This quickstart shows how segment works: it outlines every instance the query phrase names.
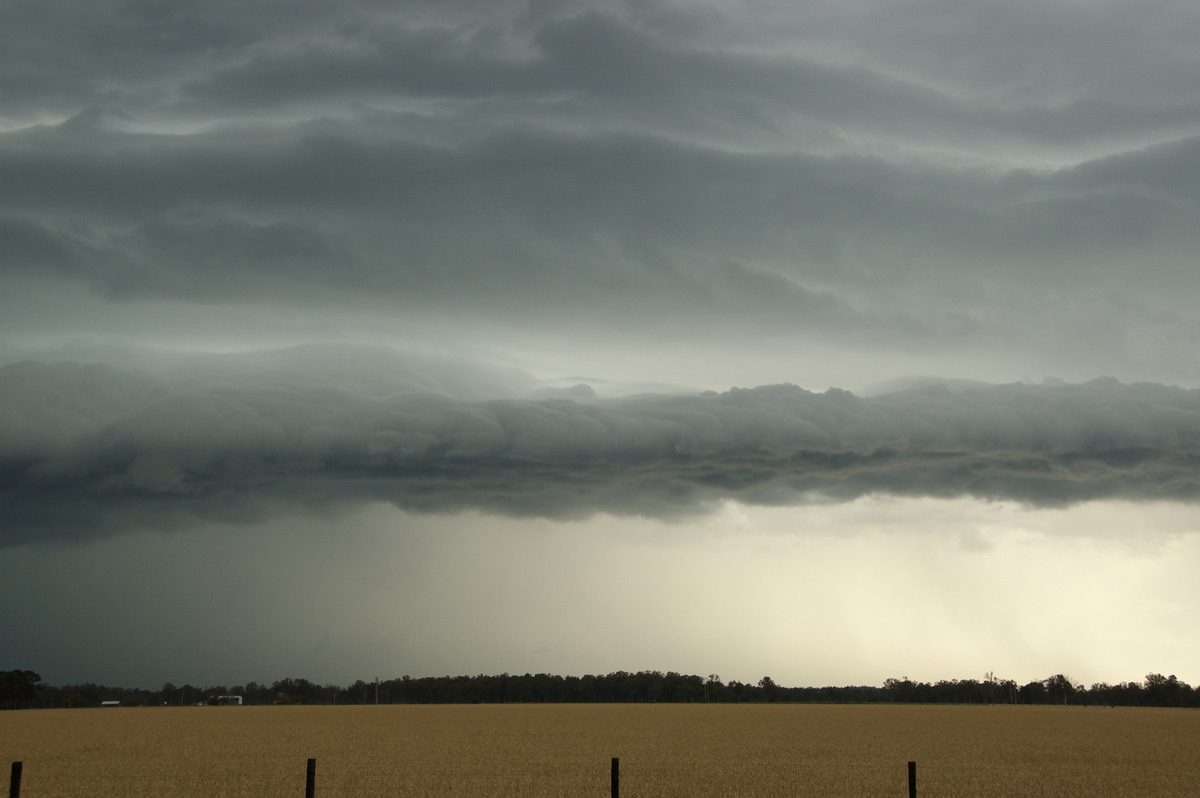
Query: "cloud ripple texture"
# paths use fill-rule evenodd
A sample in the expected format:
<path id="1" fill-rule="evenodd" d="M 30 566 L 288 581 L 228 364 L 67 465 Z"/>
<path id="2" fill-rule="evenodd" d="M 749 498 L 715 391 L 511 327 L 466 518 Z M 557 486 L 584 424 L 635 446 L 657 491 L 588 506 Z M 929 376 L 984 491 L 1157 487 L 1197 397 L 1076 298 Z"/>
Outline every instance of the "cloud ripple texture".
<path id="1" fill-rule="evenodd" d="M 1156 384 L 1124 384 L 1106 377 L 1083 384 L 947 385 L 932 382 L 865 398 L 837 388 L 817 393 L 789 384 L 715 392 L 597 398 L 586 390 L 539 395 L 532 379 L 512 372 L 446 365 L 377 351 L 342 353 L 329 349 L 292 351 L 256 358 L 221 356 L 192 360 L 186 370 L 150 372 L 95 364 L 24 362 L 0 368 L 0 546 L 55 539 L 83 541 L 133 529 L 174 529 L 206 522 L 255 523 L 277 514 L 382 501 L 415 512 L 479 511 L 521 516 L 580 518 L 600 513 L 671 518 L 706 512 L 724 500 L 776 505 L 847 501 L 871 494 L 1017 501 L 1037 506 L 1060 506 L 1100 499 L 1195 501 L 1199 497 L 1200 392 Z"/>

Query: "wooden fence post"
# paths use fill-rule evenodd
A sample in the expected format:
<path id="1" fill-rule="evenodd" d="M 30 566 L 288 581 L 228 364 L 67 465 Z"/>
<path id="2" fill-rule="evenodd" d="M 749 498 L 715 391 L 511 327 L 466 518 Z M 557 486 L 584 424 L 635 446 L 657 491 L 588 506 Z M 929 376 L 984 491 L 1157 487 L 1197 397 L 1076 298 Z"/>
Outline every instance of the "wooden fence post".
<path id="1" fill-rule="evenodd" d="M 619 758 L 613 757 L 611 761 L 611 798 L 619 798 Z"/>
<path id="2" fill-rule="evenodd" d="M 315 783 L 316 761 L 315 757 L 307 759 L 306 780 L 306 790 L 305 794 L 306 798 L 315 798 Z"/>
<path id="3" fill-rule="evenodd" d="M 908 761 L 908 780 L 909 798 L 916 798 L 917 794 L 916 767 L 916 761 Z"/>
<path id="4" fill-rule="evenodd" d="M 12 761 L 11 768 L 9 794 L 10 798 L 19 798 L 23 765 L 23 761 Z"/>

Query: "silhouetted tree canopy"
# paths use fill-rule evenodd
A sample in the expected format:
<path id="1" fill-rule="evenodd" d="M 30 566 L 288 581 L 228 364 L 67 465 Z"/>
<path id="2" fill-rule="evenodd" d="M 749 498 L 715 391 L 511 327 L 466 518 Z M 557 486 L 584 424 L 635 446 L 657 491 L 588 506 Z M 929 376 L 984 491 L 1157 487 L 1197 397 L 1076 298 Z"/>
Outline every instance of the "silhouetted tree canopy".
<path id="1" fill-rule="evenodd" d="M 0 672 L 0 708 L 13 709 L 28 705 L 36 700 L 38 693 L 38 688 L 41 678 L 36 672 L 29 670 L 12 670 Z"/>
<path id="2" fill-rule="evenodd" d="M 1061 673 L 1024 685 L 989 673 L 982 679 L 957 679 L 923 682 L 904 677 L 886 679 L 882 686 L 784 687 L 767 675 L 753 683 L 661 671 L 617 672 L 601 675 L 565 676 L 542 673 L 413 677 L 407 675 L 385 680 L 359 680 L 346 687 L 289 677 L 265 685 L 252 681 L 242 685 L 197 687 L 167 683 L 157 690 L 110 687 L 90 683 L 56 686 L 41 684 L 39 675 L 31 671 L 0 671 L 0 707 L 98 706 L 105 701 L 116 701 L 125 706 L 175 706 L 217 703 L 219 696 L 242 695 L 246 704 L 351 704 L 578 703 L 715 702 L 726 703 L 874 703 L 1047 704 L 1185 707 L 1200 707 L 1200 691 L 1172 675 L 1148 674 L 1142 682 L 1097 683 L 1087 688 Z"/>

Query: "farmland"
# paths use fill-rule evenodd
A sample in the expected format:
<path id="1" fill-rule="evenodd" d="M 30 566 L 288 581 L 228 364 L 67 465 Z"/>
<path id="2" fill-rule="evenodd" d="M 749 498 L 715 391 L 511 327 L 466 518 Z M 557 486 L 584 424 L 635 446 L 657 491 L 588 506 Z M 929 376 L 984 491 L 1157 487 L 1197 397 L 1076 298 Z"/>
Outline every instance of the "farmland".
<path id="1" fill-rule="evenodd" d="M 317 796 L 489 795 L 563 796 L 608 794 L 610 758 L 621 757 L 621 796 L 816 795 L 906 795 L 906 762 L 918 762 L 920 796 L 1179 796 L 1200 794 L 1200 713 L 1179 709 L 1028 706 L 599 704 L 583 705 L 527 704 L 522 705 L 198 707 L 22 711 L 0 713 L 0 757 L 24 763 L 23 797 L 168 795 L 191 796 L 303 796 L 306 758 L 317 758 Z"/>

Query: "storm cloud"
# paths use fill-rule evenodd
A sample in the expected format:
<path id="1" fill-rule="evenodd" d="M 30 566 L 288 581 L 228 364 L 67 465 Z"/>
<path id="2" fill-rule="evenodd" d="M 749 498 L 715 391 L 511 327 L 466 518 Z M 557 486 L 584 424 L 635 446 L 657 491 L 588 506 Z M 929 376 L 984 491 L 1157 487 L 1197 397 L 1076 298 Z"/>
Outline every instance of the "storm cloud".
<path id="1" fill-rule="evenodd" d="M 1199 607 L 1192 574 L 1200 430 L 1200 49 L 1200 5 L 1175 0 L 984 3 L 955 0 L 563 0 L 5 0 L 0 19 L 0 555 L 6 567 L 0 600 L 30 611 L 0 618 L 6 654 L 53 680 L 270 680 L 310 665 L 306 678 L 354 680 L 371 673 L 579 671 L 644 667 L 781 679 L 877 682 L 901 672 L 932 680 L 1009 667 L 1024 680 L 1067 671 L 1112 680 L 1180 671 L 1200 654 L 1178 631 Z M 248 619 L 233 637 L 222 618 Z M 327 642 L 353 627 L 352 645 Z"/>
<path id="2" fill-rule="evenodd" d="M 251 370 L 244 357 L 208 358 L 206 372 L 169 378 L 99 365 L 20 363 L 0 370 L 4 416 L 0 465 L 5 475 L 3 525 L 7 544 L 62 537 L 86 538 L 135 527 L 170 528 L 214 520 L 260 522 L 270 514 L 381 500 L 422 513 L 474 509 L 520 516 L 578 518 L 597 513 L 674 517 L 705 512 L 728 498 L 751 504 L 787 504 L 852 500 L 868 494 L 996 499 L 1055 506 L 1096 499 L 1199 499 L 1200 391 L 1103 379 L 1081 385 L 921 386 L 864 398 L 835 388 L 818 394 L 788 384 L 707 393 L 600 398 L 585 384 L 542 400 L 520 395 L 494 375 L 437 380 L 400 353 L 334 348 L 256 356 Z M 358 363 L 333 379 L 313 364 Z M 460 398 L 489 389 L 509 392 L 508 398 Z"/>
<path id="3" fill-rule="evenodd" d="M 82 13 L 51 16 L 44 5 L 15 4 L 7 38 L 0 150 L 0 278 L 11 293 L 84 291 L 96 319 L 165 303 L 242 308 L 250 329 L 282 309 L 441 317 L 463 337 L 515 330 L 581 344 L 618 329 L 622 346 L 649 336 L 698 351 L 736 336 L 815 343 L 857 355 L 924 350 L 940 372 L 970 362 L 1040 360 L 1034 374 L 1193 383 L 1198 375 L 1188 342 L 1200 327 L 1195 313 L 1200 97 L 1178 74 L 1195 74 L 1197 60 L 1180 36 L 1196 15 L 1174 3 L 1152 4 L 1145 26 L 1125 31 L 1117 16 L 1075 7 L 1071 26 L 1049 9 L 963 14 L 939 2 L 911 2 L 900 19 L 890 6 L 862 5 L 858 17 L 823 6 L 739 14 L 702 4 L 350 4 L 336 12 L 315 3 L 280 8 L 266 1 L 228 6 L 100 3 Z M 1139 52 L 1101 92 L 1096 76 L 1110 73 L 1117 52 Z M 984 42 L 1007 29 L 1003 73 Z M 1050 31 L 1082 44 L 1074 51 L 1048 48 Z M 49 337 L 55 329 L 25 325 L 22 337 Z M 1137 45 L 1156 35 L 1155 60 Z M 944 48 L 922 50 L 938 29 Z"/>

